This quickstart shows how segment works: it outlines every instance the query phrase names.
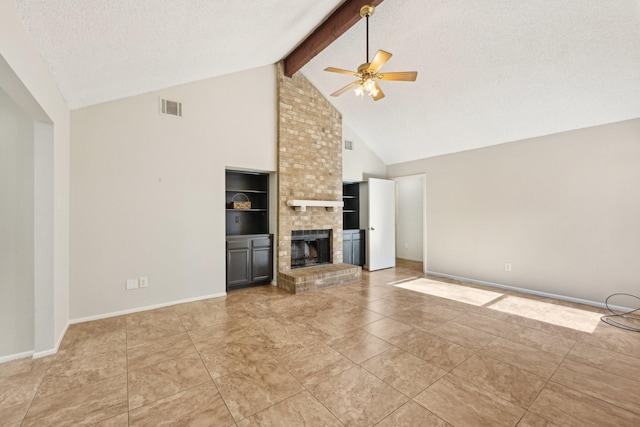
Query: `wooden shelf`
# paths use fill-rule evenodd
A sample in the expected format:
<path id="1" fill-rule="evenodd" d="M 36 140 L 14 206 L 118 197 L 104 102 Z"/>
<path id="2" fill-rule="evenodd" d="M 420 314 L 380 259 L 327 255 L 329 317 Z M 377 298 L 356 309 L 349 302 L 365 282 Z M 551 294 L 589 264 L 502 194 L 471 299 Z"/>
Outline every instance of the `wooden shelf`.
<path id="1" fill-rule="evenodd" d="M 338 208 L 343 207 L 344 203 L 343 201 L 337 201 L 315 200 L 287 200 L 287 206 L 292 207 L 298 212 L 305 212 L 307 207 L 323 207 L 327 209 L 325 210 L 336 212 Z"/>
<path id="2" fill-rule="evenodd" d="M 260 190 L 240 189 L 226 189 L 227 192 L 240 193 L 244 193 L 263 194 L 267 194 L 267 191 Z"/>

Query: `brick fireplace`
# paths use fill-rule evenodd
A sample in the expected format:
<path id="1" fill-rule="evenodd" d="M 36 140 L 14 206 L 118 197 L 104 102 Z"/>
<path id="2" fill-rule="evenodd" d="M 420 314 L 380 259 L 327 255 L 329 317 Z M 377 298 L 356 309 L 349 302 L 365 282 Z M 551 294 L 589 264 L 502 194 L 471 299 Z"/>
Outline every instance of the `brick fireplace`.
<path id="1" fill-rule="evenodd" d="M 284 77 L 282 64 L 278 64 L 278 222 L 277 250 L 278 286 L 292 292 L 315 289 L 360 280 L 361 267 L 342 264 L 343 251 L 342 236 L 342 210 L 325 208 L 321 206 L 310 206 L 305 209 L 295 209 L 286 203 L 292 200 L 305 200 L 342 202 L 342 119 L 340 114 L 301 73 L 296 73 L 292 78 Z M 292 232 L 301 233 L 313 230 L 328 230 L 331 245 L 328 264 L 292 269 Z"/>

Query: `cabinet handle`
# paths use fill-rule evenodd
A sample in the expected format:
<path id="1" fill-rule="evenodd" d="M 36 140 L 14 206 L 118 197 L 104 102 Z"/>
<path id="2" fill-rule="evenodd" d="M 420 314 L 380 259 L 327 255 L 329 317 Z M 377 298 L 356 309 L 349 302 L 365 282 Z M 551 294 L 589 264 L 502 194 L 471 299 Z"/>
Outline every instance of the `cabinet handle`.
<path id="1" fill-rule="evenodd" d="M 372 231 L 375 231 L 375 228 L 374 227 L 370 227 L 371 232 Z"/>

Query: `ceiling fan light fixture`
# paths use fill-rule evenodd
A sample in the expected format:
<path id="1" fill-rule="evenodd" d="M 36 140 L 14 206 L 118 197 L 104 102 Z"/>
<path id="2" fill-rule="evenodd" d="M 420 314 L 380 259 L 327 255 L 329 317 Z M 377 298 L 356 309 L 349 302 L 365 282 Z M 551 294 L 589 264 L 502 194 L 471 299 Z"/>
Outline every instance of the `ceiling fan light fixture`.
<path id="1" fill-rule="evenodd" d="M 368 79 L 365 79 L 363 84 L 366 91 L 370 94 L 374 91 L 376 91 L 375 84 L 375 82 L 370 78 L 366 78 Z"/>
<path id="2" fill-rule="evenodd" d="M 377 96 L 380 92 L 372 78 L 369 77 L 362 80 L 357 86 L 354 90 L 354 93 L 358 96 L 364 96 L 366 92 L 366 94 L 373 97 Z"/>

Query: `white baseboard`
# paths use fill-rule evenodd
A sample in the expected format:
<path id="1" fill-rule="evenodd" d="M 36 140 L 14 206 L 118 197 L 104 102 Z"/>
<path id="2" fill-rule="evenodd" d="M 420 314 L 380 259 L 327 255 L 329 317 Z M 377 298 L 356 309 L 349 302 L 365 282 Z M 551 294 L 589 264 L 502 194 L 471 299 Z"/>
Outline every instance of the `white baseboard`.
<path id="1" fill-rule="evenodd" d="M 0 357 L 0 364 L 15 360 L 33 356 L 34 354 L 34 350 L 30 351 L 19 353 L 3 356 Z"/>
<path id="2" fill-rule="evenodd" d="M 56 354 L 59 348 L 68 328 L 70 324 L 68 321 L 67 323 L 63 329 L 53 349 L 45 350 L 38 352 L 34 353 L 33 358 L 36 359 Z"/>
<path id="3" fill-rule="evenodd" d="M 34 353 L 33 355 L 33 359 L 43 358 L 44 357 L 56 354 L 59 348 L 59 344 L 56 348 Z M 64 334 L 60 336 L 64 338 Z"/>
<path id="4" fill-rule="evenodd" d="M 75 319 L 69 321 L 60 335 L 54 348 L 37 352 L 31 351 L 15 354 L 0 357 L 0 363 L 6 362 L 22 358 L 29 357 L 36 359 L 56 354 L 67 331 L 68 327 L 72 324 L 81 323 L 94 320 L 98 320 L 128 314 L 160 308 L 184 303 L 193 302 L 201 300 L 226 296 L 226 292 L 215 294 L 164 303 L 115 312 Z"/>
<path id="5" fill-rule="evenodd" d="M 533 295 L 545 297 L 593 306 L 601 308 L 606 308 L 605 304 L 601 302 L 598 302 L 562 295 L 544 292 L 501 284 L 452 275 L 440 273 L 439 272 L 427 271 L 427 274 L 440 277 L 473 283 L 492 287 L 520 292 Z M 629 311 L 630 309 L 628 308 L 610 305 L 610 307 L 616 310 Z"/>
<path id="6" fill-rule="evenodd" d="M 58 339 L 54 348 L 49 349 L 37 352 L 31 351 L 0 357 L 0 363 L 2 363 L 17 359 L 28 357 L 32 357 L 33 359 L 37 359 L 56 354 L 59 348 L 63 338 L 69 326 L 69 323 L 67 323 L 60 335 Z"/>
<path id="7" fill-rule="evenodd" d="M 214 294 L 174 301 L 130 309 L 114 312 L 107 313 L 79 318 L 70 320 L 70 324 L 74 324 L 103 319 L 150 310 L 171 306 L 186 303 L 208 299 L 222 297 L 227 295 L 225 291 L 222 293 Z"/>

